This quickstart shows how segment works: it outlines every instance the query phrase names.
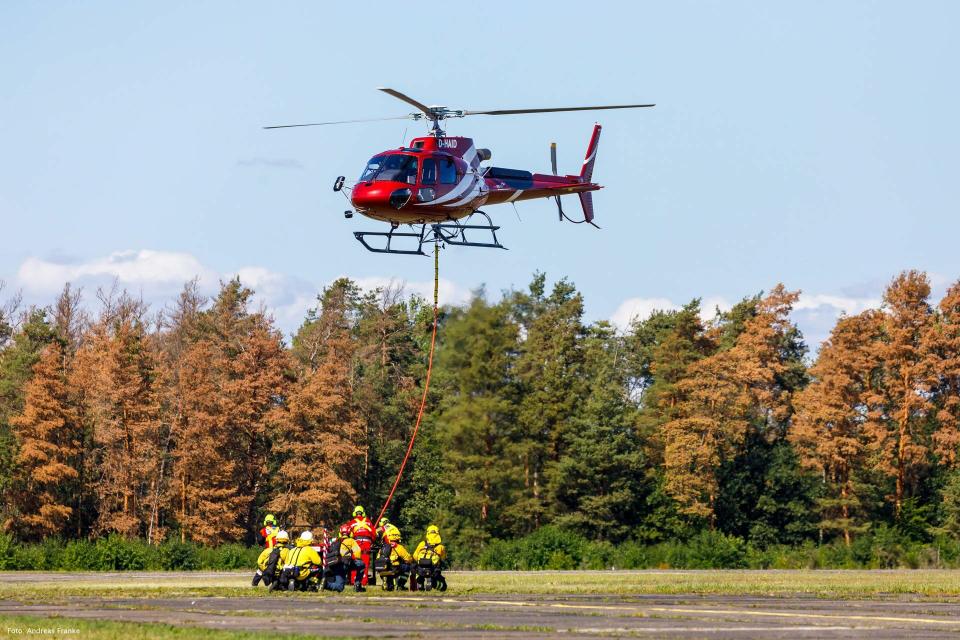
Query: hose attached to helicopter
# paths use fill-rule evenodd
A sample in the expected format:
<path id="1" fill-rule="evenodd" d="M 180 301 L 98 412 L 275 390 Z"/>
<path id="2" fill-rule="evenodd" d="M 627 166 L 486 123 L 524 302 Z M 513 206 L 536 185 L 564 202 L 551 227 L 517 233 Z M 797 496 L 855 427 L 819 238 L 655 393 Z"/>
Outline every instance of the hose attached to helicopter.
<path id="1" fill-rule="evenodd" d="M 392 487 L 374 525 L 378 525 L 387 510 L 402 477 L 404 470 L 412 451 L 421 423 L 426 405 L 431 378 L 438 324 L 439 311 L 438 302 L 439 276 L 439 255 L 441 239 L 439 229 L 434 228 L 435 239 L 434 244 L 434 279 L 433 302 L 433 323 L 428 362 L 423 393 L 414 428 L 404 457 Z"/>

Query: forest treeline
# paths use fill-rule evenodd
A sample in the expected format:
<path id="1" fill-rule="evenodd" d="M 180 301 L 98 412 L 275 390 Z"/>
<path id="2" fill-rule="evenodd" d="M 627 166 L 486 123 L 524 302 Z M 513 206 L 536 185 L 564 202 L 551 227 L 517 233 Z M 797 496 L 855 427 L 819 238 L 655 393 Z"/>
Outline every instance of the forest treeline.
<path id="1" fill-rule="evenodd" d="M 882 308 L 840 318 L 813 360 L 790 314 L 799 294 L 779 285 L 707 320 L 698 299 L 674 311 L 659 311 L 619 332 L 606 321 L 585 323 L 583 298 L 572 283 L 535 274 L 527 289 L 506 291 L 495 301 L 479 290 L 466 306 L 443 308 L 427 413 L 410 464 L 390 509 L 390 517 L 412 534 L 435 521 L 461 558 L 473 557 L 539 531 L 570 532 L 571 539 L 653 546 L 718 536 L 761 550 L 776 545 L 851 544 L 879 532 L 919 543 L 960 536 L 960 281 L 934 301 L 926 274 L 908 270 L 888 283 Z M 19 309 L 11 302 L 0 317 L 0 482 L 3 528 L 20 541 L 119 537 L 204 544 L 251 542 L 259 520 L 269 511 L 290 525 L 338 524 L 358 501 L 375 514 L 383 502 L 404 454 L 422 391 L 433 313 L 426 301 L 391 287 L 366 293 L 346 278 L 328 286 L 289 341 L 238 280 L 226 281 L 212 300 L 201 295 L 194 281 L 163 309 L 152 309 L 123 290 L 98 291 L 96 305 L 68 285 L 49 308 Z"/>

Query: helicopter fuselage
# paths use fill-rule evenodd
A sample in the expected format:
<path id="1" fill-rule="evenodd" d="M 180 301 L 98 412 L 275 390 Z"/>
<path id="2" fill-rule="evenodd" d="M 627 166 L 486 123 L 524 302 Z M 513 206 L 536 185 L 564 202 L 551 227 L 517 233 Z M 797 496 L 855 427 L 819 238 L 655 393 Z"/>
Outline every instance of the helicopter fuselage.
<path id="1" fill-rule="evenodd" d="M 472 139 L 463 137 L 429 136 L 412 139 L 410 146 L 383 152 L 374 156 L 352 189 L 351 202 L 357 213 L 395 225 L 404 224 L 426 224 L 460 219 L 472 214 L 483 206 L 599 190 L 601 186 L 589 180 L 593 172 L 562 176 L 480 165 L 491 157 L 490 151 L 476 148 Z M 592 164 L 600 128 L 597 124 L 583 165 Z"/>

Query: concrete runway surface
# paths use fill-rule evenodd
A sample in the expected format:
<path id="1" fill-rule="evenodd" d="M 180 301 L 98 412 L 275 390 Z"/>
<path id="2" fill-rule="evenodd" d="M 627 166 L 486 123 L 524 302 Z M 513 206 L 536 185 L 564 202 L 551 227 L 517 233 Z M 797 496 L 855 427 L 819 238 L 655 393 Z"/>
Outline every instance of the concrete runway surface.
<path id="1" fill-rule="evenodd" d="M 0 599 L 0 613 L 138 622 L 161 622 L 209 628 L 362 637 L 546 638 L 558 635 L 666 638 L 856 638 L 887 639 L 960 637 L 960 601 L 941 602 L 910 599 L 827 600 L 808 597 L 708 596 L 690 595 L 602 595 L 390 594 L 373 587 L 366 595 L 294 596 L 279 593 L 269 597 L 123 597 L 59 597 L 53 602 L 31 603 Z M 0 580 L 3 585 L 52 583 L 65 585 L 90 579 L 90 574 L 5 574 Z M 176 574 L 157 574 L 159 580 L 175 582 Z M 188 573 L 191 584 L 199 574 Z M 121 582 L 125 574 L 112 574 Z M 110 577 L 98 574 L 98 582 Z"/>

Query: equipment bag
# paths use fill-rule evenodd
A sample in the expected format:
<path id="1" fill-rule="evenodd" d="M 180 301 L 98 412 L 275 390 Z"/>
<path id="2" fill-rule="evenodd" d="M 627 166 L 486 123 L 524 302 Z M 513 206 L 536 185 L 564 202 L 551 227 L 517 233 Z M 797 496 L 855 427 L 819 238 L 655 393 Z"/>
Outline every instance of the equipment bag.
<path id="1" fill-rule="evenodd" d="M 277 566 L 279 562 L 281 547 L 278 546 L 273 548 L 267 560 L 263 574 L 272 580 L 277 575 Z"/>

